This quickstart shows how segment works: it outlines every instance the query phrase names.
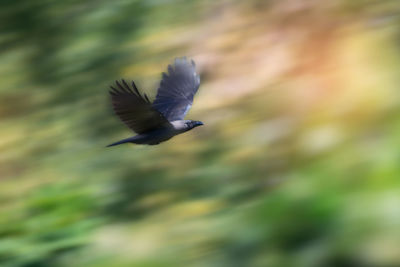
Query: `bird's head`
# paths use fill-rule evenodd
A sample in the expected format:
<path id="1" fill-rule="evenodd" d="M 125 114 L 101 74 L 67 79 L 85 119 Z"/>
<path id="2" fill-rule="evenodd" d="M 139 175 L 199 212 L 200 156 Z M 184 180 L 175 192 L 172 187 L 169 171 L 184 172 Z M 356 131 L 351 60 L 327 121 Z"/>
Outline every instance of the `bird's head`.
<path id="1" fill-rule="evenodd" d="M 203 122 L 199 121 L 189 120 L 185 122 L 187 129 L 189 130 L 199 126 L 204 125 Z"/>
<path id="2" fill-rule="evenodd" d="M 202 125 L 204 124 L 200 121 L 188 120 L 178 120 L 176 121 L 172 121 L 171 123 L 173 127 L 175 130 L 176 131 L 180 133 L 188 131 L 198 126 Z"/>

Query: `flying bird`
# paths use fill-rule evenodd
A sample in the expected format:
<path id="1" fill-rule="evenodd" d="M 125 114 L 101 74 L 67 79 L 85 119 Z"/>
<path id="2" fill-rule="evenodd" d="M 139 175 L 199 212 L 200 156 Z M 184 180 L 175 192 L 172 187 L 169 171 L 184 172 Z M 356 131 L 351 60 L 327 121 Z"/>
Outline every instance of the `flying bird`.
<path id="1" fill-rule="evenodd" d="M 168 140 L 177 135 L 188 131 L 198 126 L 203 125 L 202 121 L 188 120 L 183 120 L 186 114 L 192 106 L 194 96 L 199 88 L 200 82 L 200 77 L 196 72 L 194 60 L 188 61 L 185 57 L 175 59 L 174 64 L 168 66 L 168 73 L 162 73 L 162 77 L 154 103 L 151 102 L 146 94 L 141 95 L 133 80 L 130 85 L 124 80 L 116 81 L 114 86 L 111 86 L 110 94 L 113 107 L 116 114 L 130 129 L 134 131 L 137 135 L 118 141 L 107 146 L 112 146 L 127 143 L 155 145 Z"/>

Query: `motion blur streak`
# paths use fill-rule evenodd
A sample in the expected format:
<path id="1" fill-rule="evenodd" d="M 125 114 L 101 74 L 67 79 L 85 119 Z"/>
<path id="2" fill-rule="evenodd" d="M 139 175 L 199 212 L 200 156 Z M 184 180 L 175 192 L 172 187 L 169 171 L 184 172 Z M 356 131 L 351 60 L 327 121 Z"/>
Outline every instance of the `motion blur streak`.
<path id="1" fill-rule="evenodd" d="M 301 267 L 350 266 L 400 266 L 400 167 L 399 163 L 400 135 L 400 48 L 400 1 L 332 0 L 257 0 L 240 1 L 182 0 L 10 1 L 0 1 L 0 75 L 2 83 L 0 93 L 0 267 L 46 267 L 219 266 Z M 117 149 L 104 149 L 110 140 L 119 140 L 131 133 L 114 118 L 106 90 L 111 81 L 122 78 L 135 81 L 153 100 L 163 68 L 174 59 L 185 54 L 196 61 L 202 85 L 187 119 L 201 118 L 205 125 L 155 147 L 122 146 Z"/>

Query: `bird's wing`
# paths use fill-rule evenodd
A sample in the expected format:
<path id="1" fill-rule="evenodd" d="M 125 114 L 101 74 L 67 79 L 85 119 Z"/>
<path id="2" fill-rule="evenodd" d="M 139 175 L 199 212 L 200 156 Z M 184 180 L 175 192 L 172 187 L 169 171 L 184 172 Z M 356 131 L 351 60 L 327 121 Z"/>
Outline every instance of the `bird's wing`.
<path id="1" fill-rule="evenodd" d="M 169 121 L 182 120 L 192 105 L 194 95 L 196 94 L 200 84 L 200 78 L 195 69 L 195 64 L 193 60 L 189 62 L 186 58 L 182 58 L 178 59 L 175 59 L 174 66 L 168 65 L 168 74 L 164 73 L 162 74 L 162 78 L 155 101 L 153 103 L 153 107 L 162 113 Z"/>
<path id="2" fill-rule="evenodd" d="M 135 132 L 139 134 L 156 129 L 166 127 L 171 127 L 171 125 L 167 119 L 158 111 L 152 107 L 151 103 L 146 94 L 145 93 L 142 97 L 133 81 L 130 87 L 123 79 L 121 83 L 117 81 L 116 82 L 115 86 L 111 86 L 110 94 L 111 96 L 113 108 L 115 112 L 124 123 Z"/>

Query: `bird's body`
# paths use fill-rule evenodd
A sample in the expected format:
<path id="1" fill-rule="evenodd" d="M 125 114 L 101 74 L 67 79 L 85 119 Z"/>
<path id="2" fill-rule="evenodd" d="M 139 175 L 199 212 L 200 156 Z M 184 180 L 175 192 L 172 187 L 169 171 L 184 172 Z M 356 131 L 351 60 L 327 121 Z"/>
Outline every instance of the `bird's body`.
<path id="1" fill-rule="evenodd" d="M 121 140 L 108 146 L 112 146 L 124 143 L 144 144 L 151 145 L 156 145 L 160 143 L 168 140 L 177 135 L 188 131 L 197 126 L 202 125 L 202 123 L 197 121 L 182 120 L 176 121 L 171 122 L 171 127 L 167 127 L 158 129 L 141 134 L 139 134 L 129 138 Z M 192 123 L 193 127 L 190 125 L 187 126 L 187 123 Z"/>
<path id="2" fill-rule="evenodd" d="M 168 75 L 164 73 L 157 94 L 156 98 L 152 104 L 147 95 L 141 96 L 133 81 L 130 87 L 123 79 L 121 83 L 116 82 L 116 87 L 112 87 L 110 92 L 114 109 L 116 113 L 125 124 L 138 134 L 134 136 L 126 139 L 124 139 L 109 145 L 112 146 L 127 143 L 155 145 L 168 140 L 177 135 L 204 124 L 200 121 L 186 120 L 183 119 L 190 108 L 192 104 L 194 95 L 197 91 L 200 84 L 200 79 L 195 70 L 195 65 L 193 61 L 189 62 L 184 58 L 181 59 L 176 59 L 174 66 L 168 65 Z"/>

